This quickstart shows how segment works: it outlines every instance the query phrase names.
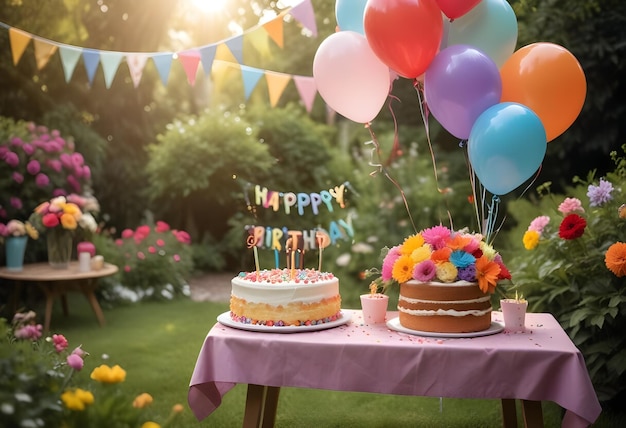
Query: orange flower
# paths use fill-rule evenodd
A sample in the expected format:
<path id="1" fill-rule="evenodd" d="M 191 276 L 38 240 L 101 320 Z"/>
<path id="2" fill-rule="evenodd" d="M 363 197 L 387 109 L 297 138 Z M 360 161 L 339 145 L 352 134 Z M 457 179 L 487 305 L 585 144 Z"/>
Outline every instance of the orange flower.
<path id="1" fill-rule="evenodd" d="M 476 260 L 476 276 L 480 289 L 485 293 L 493 293 L 495 289 L 501 268 L 498 264 L 489 260 L 487 257 L 483 256 Z"/>
<path id="2" fill-rule="evenodd" d="M 453 250 L 459 250 L 463 249 L 471 242 L 471 238 L 460 234 L 455 234 L 450 240 L 447 246 Z"/>
<path id="3" fill-rule="evenodd" d="M 626 276 L 626 243 L 616 242 L 609 247 L 605 255 L 605 264 L 608 269 L 618 277 Z"/>
<path id="4" fill-rule="evenodd" d="M 449 261 L 452 251 L 449 247 L 445 247 L 434 251 L 431 256 L 431 260 L 436 263 Z"/>
<path id="5" fill-rule="evenodd" d="M 412 279 L 412 272 L 414 264 L 410 256 L 406 255 L 401 255 L 396 261 L 393 266 L 392 273 L 393 278 L 400 283 L 404 283 Z"/>

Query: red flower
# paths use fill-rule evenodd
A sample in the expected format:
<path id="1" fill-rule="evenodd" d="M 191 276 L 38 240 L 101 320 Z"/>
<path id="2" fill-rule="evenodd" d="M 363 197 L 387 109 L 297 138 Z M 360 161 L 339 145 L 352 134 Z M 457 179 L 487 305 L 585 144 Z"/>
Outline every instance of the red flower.
<path id="1" fill-rule="evenodd" d="M 563 220 L 560 225 L 559 230 L 559 237 L 563 239 L 570 240 L 578 238 L 582 236 L 586 227 L 586 220 L 582 217 L 576 214 L 568 214 Z"/>

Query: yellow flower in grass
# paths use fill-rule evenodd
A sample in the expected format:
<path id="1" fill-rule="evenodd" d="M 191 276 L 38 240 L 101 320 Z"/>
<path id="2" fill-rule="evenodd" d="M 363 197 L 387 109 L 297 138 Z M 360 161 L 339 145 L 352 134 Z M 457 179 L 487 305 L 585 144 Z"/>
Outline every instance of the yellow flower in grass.
<path id="1" fill-rule="evenodd" d="M 444 262 L 436 264 L 436 277 L 440 279 L 443 282 L 447 283 L 455 281 L 458 273 L 458 269 L 450 262 Z"/>
<path id="2" fill-rule="evenodd" d="M 119 383 L 124 381 L 126 376 L 126 371 L 118 365 L 112 367 L 103 364 L 101 366 L 94 368 L 90 376 L 92 379 L 102 383 L 112 384 Z"/>
<path id="3" fill-rule="evenodd" d="M 141 428 L 161 428 L 161 426 L 159 424 L 152 421 L 147 421 L 141 425 Z"/>
<path id="4" fill-rule="evenodd" d="M 133 407 L 141 409 L 149 405 L 153 402 L 153 398 L 150 394 L 146 393 L 142 393 L 135 398 L 133 402 Z"/>
<path id="5" fill-rule="evenodd" d="M 89 391 L 84 390 L 79 388 L 72 390 L 67 390 L 61 395 L 61 399 L 67 409 L 77 411 L 83 411 L 87 405 L 94 403 L 94 398 L 93 394 Z"/>
<path id="6" fill-rule="evenodd" d="M 536 231 L 532 230 L 528 230 L 524 233 L 523 240 L 523 244 L 526 250 L 532 250 L 536 248 L 539 242 L 540 236 L 540 234 Z"/>

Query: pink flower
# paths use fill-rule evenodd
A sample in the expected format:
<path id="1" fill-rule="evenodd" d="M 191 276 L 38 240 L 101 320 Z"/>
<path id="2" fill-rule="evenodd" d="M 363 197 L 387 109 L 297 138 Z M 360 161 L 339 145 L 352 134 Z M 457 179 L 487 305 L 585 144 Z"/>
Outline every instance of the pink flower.
<path id="1" fill-rule="evenodd" d="M 382 265 L 381 276 L 384 281 L 392 280 L 392 275 L 393 267 L 396 261 L 400 255 L 400 246 L 396 246 L 391 248 L 385 257 Z"/>
<path id="2" fill-rule="evenodd" d="M 175 253 L 172 257 L 175 262 L 180 262 L 181 259 L 180 255 L 176 254 Z"/>
<path id="3" fill-rule="evenodd" d="M 57 159 L 50 159 L 46 161 L 47 166 L 49 166 L 52 170 L 56 172 L 60 172 L 62 169 L 62 162 Z"/>
<path id="4" fill-rule="evenodd" d="M 19 158 L 17 154 L 13 152 L 10 151 L 4 155 L 4 159 L 6 163 L 10 166 L 14 168 L 18 166 L 19 164 Z"/>
<path id="5" fill-rule="evenodd" d="M 156 241 L 156 245 L 160 247 L 163 247 L 165 245 L 165 241 L 162 239 L 157 239 Z"/>
<path id="6" fill-rule="evenodd" d="M 161 221 L 157 221 L 156 224 L 155 231 L 161 233 L 166 232 L 170 230 L 170 226 L 165 222 Z"/>
<path id="7" fill-rule="evenodd" d="M 183 231 L 174 230 L 172 232 L 176 238 L 180 243 L 186 244 L 190 244 L 191 240 L 190 236 L 187 232 Z"/>
<path id="8" fill-rule="evenodd" d="M 68 169 L 73 168 L 72 160 L 70 155 L 66 153 L 64 153 L 59 156 L 59 159 L 64 167 Z"/>
<path id="9" fill-rule="evenodd" d="M 26 168 L 28 173 L 32 175 L 35 175 L 39 173 L 41 169 L 41 165 L 40 164 L 37 160 L 33 159 L 34 160 L 29 161 Z"/>
<path id="10" fill-rule="evenodd" d="M 23 175 L 21 173 L 17 172 L 13 172 L 12 177 L 14 181 L 18 184 L 19 184 L 23 183 L 24 179 Z"/>
<path id="11" fill-rule="evenodd" d="M 155 247 L 151 245 L 151 246 L 148 247 L 148 252 L 151 254 L 155 254 L 157 251 Z"/>
<path id="12" fill-rule="evenodd" d="M 36 150 L 36 146 L 35 148 L 32 144 L 26 143 L 21 147 L 26 155 L 31 156 Z"/>
<path id="13" fill-rule="evenodd" d="M 539 216 L 532 220 L 528 228 L 529 231 L 535 231 L 541 235 L 544 229 L 549 222 L 550 221 L 550 217 L 546 216 Z"/>
<path id="14" fill-rule="evenodd" d="M 413 278 L 419 281 L 426 282 L 430 281 L 435 277 L 436 273 L 436 267 L 435 263 L 431 260 L 427 259 L 415 265 L 413 272 Z"/>
<path id="15" fill-rule="evenodd" d="M 580 212 L 584 212 L 581 201 L 577 198 L 567 198 L 559 205 L 558 210 L 562 213 L 566 215 L 577 211 Z"/>
<path id="16" fill-rule="evenodd" d="M 123 240 L 119 238 L 115 240 L 115 245 L 120 246 L 124 245 L 123 244 Z"/>
<path id="17" fill-rule="evenodd" d="M 443 247 L 451 235 L 451 231 L 447 227 L 439 225 L 426 229 L 422 232 L 422 236 L 426 243 L 430 244 L 434 249 L 439 249 Z"/>
<path id="18" fill-rule="evenodd" d="M 121 235 L 123 239 L 127 239 L 132 237 L 134 233 L 132 229 L 124 229 Z"/>
<path id="19" fill-rule="evenodd" d="M 124 271 L 126 272 L 130 272 L 131 271 L 131 267 L 129 265 L 125 265 L 124 267 Z"/>
<path id="20" fill-rule="evenodd" d="M 87 353 L 82 349 L 82 345 L 80 345 L 74 349 L 71 353 L 71 354 L 75 354 L 81 357 L 82 357 Z"/>
<path id="21" fill-rule="evenodd" d="M 83 177 L 86 179 L 90 179 L 91 177 L 91 171 L 89 166 L 85 165 L 83 167 Z"/>
<path id="22" fill-rule="evenodd" d="M 144 260 L 145 259 L 145 255 L 142 251 L 138 251 L 137 254 L 137 258 L 141 260 Z"/>
<path id="23" fill-rule="evenodd" d="M 35 341 L 41 337 L 43 328 L 41 324 L 33 325 L 35 324 L 30 324 L 16 330 L 14 334 L 16 338 L 21 339 L 31 340 Z"/>
<path id="24" fill-rule="evenodd" d="M 55 349 L 57 353 L 61 352 L 67 348 L 68 346 L 68 342 L 64 336 L 57 334 L 52 335 L 52 339 Z"/>
<path id="25" fill-rule="evenodd" d="M 77 354 L 71 353 L 73 354 L 68 355 L 66 359 L 67 364 L 73 369 L 77 371 L 79 371 L 83 368 L 84 362 L 81 356 Z"/>
<path id="26" fill-rule="evenodd" d="M 12 207 L 19 210 L 20 209 L 23 207 L 23 204 L 21 199 L 17 197 L 12 196 L 11 198 L 10 196 L 10 203 Z"/>
<path id="27" fill-rule="evenodd" d="M 142 225 L 137 228 L 135 232 L 136 235 L 140 235 L 142 239 L 146 237 L 150 234 L 150 227 L 147 225 Z"/>
<path id="28" fill-rule="evenodd" d="M 50 183 L 49 177 L 45 174 L 43 173 L 39 173 L 35 178 L 36 185 L 39 187 L 45 187 L 49 185 Z"/>

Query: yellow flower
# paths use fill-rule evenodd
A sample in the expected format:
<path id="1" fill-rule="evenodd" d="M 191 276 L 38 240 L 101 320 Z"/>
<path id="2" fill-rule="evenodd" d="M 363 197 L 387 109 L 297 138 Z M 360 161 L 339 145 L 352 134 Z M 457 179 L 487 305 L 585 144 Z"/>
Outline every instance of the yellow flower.
<path id="1" fill-rule="evenodd" d="M 406 282 L 412 279 L 412 272 L 414 264 L 410 256 L 406 255 L 401 255 L 396 261 L 393 266 L 392 273 L 393 278 L 400 283 Z"/>
<path id="2" fill-rule="evenodd" d="M 525 249 L 530 250 L 535 249 L 539 243 L 540 235 L 537 231 L 531 230 L 527 230 L 529 231 L 526 231 L 523 237 L 523 242 Z"/>
<path id="3" fill-rule="evenodd" d="M 175 404 L 172 408 L 172 412 L 177 413 L 182 413 L 184 409 L 183 405 L 181 404 Z"/>
<path id="4" fill-rule="evenodd" d="M 102 383 L 112 384 L 119 383 L 124 381 L 126 376 L 126 371 L 124 370 L 118 365 L 113 366 L 112 368 L 107 365 L 101 365 L 101 366 L 94 368 L 90 376 L 92 379 Z"/>
<path id="5" fill-rule="evenodd" d="M 426 244 L 420 247 L 415 249 L 410 255 L 412 260 L 416 264 L 422 261 L 429 259 L 432 252 L 430 245 Z"/>
<path id="6" fill-rule="evenodd" d="M 74 230 L 77 228 L 78 223 L 76 219 L 72 214 L 65 213 L 61 215 L 60 219 L 63 229 Z"/>
<path id="7" fill-rule="evenodd" d="M 82 213 L 80 207 L 77 205 L 73 203 L 66 203 L 63 207 L 63 211 L 65 214 L 69 214 L 71 215 L 77 220 L 81 217 Z"/>
<path id="8" fill-rule="evenodd" d="M 38 230 L 34 228 L 30 222 L 26 222 L 25 224 L 25 228 L 26 232 L 30 238 L 36 240 L 39 238 L 39 234 Z"/>
<path id="9" fill-rule="evenodd" d="M 424 239 L 421 234 L 416 234 L 406 238 L 403 243 L 400 250 L 401 254 L 408 255 L 412 254 L 414 250 L 424 245 Z"/>
<path id="10" fill-rule="evenodd" d="M 479 247 L 483 254 L 483 256 L 487 257 L 488 260 L 492 261 L 495 257 L 497 253 L 495 249 L 489 244 L 488 245 L 485 241 L 481 241 L 479 245 Z"/>
<path id="11" fill-rule="evenodd" d="M 446 283 L 455 281 L 458 273 L 458 269 L 450 262 L 445 262 L 436 264 L 436 275 L 441 281 Z"/>
<path id="12" fill-rule="evenodd" d="M 74 390 L 67 390 L 61 395 L 61 399 L 66 407 L 70 410 L 80 411 L 84 410 L 86 405 L 91 405 L 94 401 L 94 397 L 92 393 L 88 391 L 77 388 Z"/>
<path id="13" fill-rule="evenodd" d="M 141 425 L 141 428 L 160 428 L 161 426 L 159 424 L 152 421 L 147 421 Z"/>
<path id="14" fill-rule="evenodd" d="M 133 407 L 141 409 L 149 405 L 153 402 L 153 398 L 150 394 L 146 393 L 142 393 L 135 398 L 133 402 Z"/>

